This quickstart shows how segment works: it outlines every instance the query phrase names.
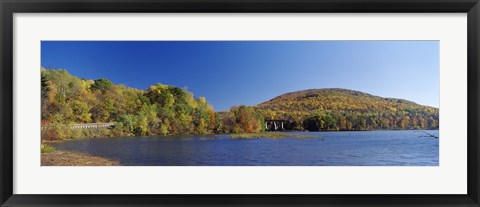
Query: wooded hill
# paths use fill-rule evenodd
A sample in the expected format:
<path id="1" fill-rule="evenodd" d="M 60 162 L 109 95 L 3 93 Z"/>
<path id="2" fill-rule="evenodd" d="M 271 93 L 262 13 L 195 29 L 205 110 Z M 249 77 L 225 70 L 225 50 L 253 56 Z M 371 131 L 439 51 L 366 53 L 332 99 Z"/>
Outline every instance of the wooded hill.
<path id="1" fill-rule="evenodd" d="M 379 97 L 358 91 L 334 88 L 332 89 L 313 89 L 294 92 L 283 94 L 263 103 L 257 105 L 256 108 L 261 111 L 265 119 L 281 119 L 294 121 L 289 127 L 293 129 L 302 129 L 314 131 L 323 130 L 362 130 L 385 129 L 438 129 L 439 125 L 439 109 L 432 107 L 420 105 L 413 102 L 401 99 Z"/>
<path id="2" fill-rule="evenodd" d="M 101 137 L 118 136 L 163 135 L 230 133 L 255 132 L 263 131 L 263 118 L 253 107 L 243 106 L 235 106 L 225 113 L 215 113 L 213 108 L 204 97 L 194 97 L 193 93 L 178 87 L 158 83 L 143 90 L 136 89 L 119 84 L 115 84 L 104 78 L 93 80 L 82 79 L 72 75 L 65 70 L 60 70 L 41 68 L 41 111 L 42 139 L 49 140 L 66 139 L 97 136 Z M 89 123 L 115 123 L 115 127 L 108 129 L 104 128 L 98 129 L 74 129 L 70 127 L 76 124 L 87 124 Z"/>
<path id="3" fill-rule="evenodd" d="M 321 89 L 300 91 L 285 94 L 255 106 L 234 106 L 226 112 L 214 112 L 213 108 L 204 97 L 195 97 L 191 92 L 175 86 L 165 85 L 158 83 L 143 90 L 132 88 L 119 84 L 114 84 L 107 79 L 88 80 L 76 77 L 64 70 L 56 70 L 41 68 L 41 108 L 42 138 L 47 140 L 99 136 L 168 135 L 259 132 L 265 130 L 265 120 L 279 119 L 288 120 L 286 130 L 307 130 L 311 131 L 326 130 L 362 130 L 385 129 L 438 129 L 438 109 L 426 106 L 422 106 L 406 100 L 383 98 L 356 91 L 341 89 Z M 116 123 L 112 129 L 85 130 L 72 129 L 72 125 L 86 123 Z"/>

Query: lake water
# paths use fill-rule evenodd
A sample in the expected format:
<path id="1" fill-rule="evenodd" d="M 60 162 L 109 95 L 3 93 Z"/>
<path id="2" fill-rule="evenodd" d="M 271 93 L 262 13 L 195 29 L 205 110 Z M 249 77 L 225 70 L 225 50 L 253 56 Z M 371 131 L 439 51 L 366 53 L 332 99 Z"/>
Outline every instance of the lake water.
<path id="1" fill-rule="evenodd" d="M 78 151 L 119 161 L 123 165 L 148 166 L 439 166 L 439 139 L 428 137 L 422 137 L 426 132 L 438 136 L 438 130 L 425 130 L 421 131 L 403 130 L 401 131 L 368 131 L 346 132 L 289 132 L 307 135 L 312 135 L 319 138 L 294 138 L 272 139 L 267 138 L 253 139 L 232 139 L 227 135 L 158 136 L 138 137 L 94 138 L 68 141 L 54 144 L 54 147 L 65 150 Z"/>

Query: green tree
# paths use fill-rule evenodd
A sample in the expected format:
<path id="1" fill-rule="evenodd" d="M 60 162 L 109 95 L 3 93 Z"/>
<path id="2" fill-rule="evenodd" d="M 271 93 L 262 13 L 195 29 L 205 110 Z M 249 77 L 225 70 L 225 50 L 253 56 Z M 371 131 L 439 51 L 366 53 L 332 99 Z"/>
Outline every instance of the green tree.
<path id="1" fill-rule="evenodd" d="M 101 91 L 103 93 L 108 90 L 113 86 L 113 83 L 107 79 L 103 78 L 102 78 L 94 81 L 93 85 L 91 87 L 92 89 Z"/>

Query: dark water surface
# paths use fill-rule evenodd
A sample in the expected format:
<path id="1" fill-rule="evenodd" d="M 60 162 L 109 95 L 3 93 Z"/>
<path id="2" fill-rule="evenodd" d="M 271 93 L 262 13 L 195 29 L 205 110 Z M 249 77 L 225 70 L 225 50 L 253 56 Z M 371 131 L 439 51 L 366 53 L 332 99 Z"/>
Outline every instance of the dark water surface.
<path id="1" fill-rule="evenodd" d="M 78 151 L 119 161 L 123 165 L 150 166 L 439 166 L 439 139 L 423 137 L 424 133 L 420 131 L 403 130 L 401 131 L 368 131 L 346 132 L 291 132 L 296 134 L 312 135 L 320 138 L 294 138 L 272 139 L 267 138 L 253 139 L 232 139 L 227 135 L 156 136 L 144 137 L 132 137 L 98 138 L 75 140 L 54 144 L 54 147 L 65 150 Z M 438 130 L 424 130 L 427 132 L 438 136 Z"/>

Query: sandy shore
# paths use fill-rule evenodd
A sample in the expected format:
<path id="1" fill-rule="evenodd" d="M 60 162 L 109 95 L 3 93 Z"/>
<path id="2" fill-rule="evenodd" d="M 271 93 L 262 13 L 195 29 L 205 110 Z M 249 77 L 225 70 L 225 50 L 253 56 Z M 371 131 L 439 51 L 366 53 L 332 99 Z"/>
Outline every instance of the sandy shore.
<path id="1" fill-rule="evenodd" d="M 119 166 L 120 164 L 119 162 L 112 160 L 100 157 L 92 156 L 87 154 L 75 152 L 67 151 L 57 151 L 50 153 L 41 153 L 41 166 Z"/>

